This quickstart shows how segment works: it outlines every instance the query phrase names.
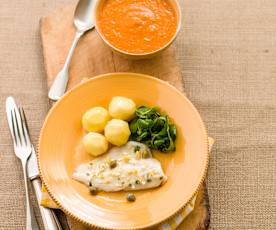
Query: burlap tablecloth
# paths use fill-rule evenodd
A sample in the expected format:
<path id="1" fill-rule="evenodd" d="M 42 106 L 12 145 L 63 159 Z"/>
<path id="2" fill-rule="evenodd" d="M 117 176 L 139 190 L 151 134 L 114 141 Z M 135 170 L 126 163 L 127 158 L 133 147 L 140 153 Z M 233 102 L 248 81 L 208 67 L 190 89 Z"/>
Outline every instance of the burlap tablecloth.
<path id="1" fill-rule="evenodd" d="M 183 26 L 181 34 L 177 41 L 178 45 L 178 54 L 183 74 L 185 92 L 199 110 L 208 128 L 209 134 L 217 140 L 210 161 L 210 166 L 207 180 L 211 207 L 211 229 L 276 229 L 276 0 L 180 0 L 183 12 Z M 4 101 L 7 96 L 12 95 L 25 106 L 33 141 L 37 143 L 39 131 L 49 106 L 47 97 L 45 75 L 43 67 L 38 27 L 39 18 L 60 4 L 68 2 L 59 0 L 0 0 L 0 128 L 0 229 L 24 229 L 25 214 L 24 207 L 25 200 L 21 165 L 14 155 L 5 116 Z"/>

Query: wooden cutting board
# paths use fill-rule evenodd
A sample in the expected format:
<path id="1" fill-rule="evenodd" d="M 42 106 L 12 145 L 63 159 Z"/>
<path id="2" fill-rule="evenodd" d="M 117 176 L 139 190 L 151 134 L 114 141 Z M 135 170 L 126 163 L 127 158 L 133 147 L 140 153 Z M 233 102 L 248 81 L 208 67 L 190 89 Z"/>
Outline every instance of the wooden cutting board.
<path id="1" fill-rule="evenodd" d="M 68 88 L 69 89 L 79 83 L 85 78 L 89 78 L 100 74 L 112 72 L 134 72 L 148 74 L 166 81 L 173 85 L 183 92 L 183 84 L 180 70 L 175 57 L 175 48 L 174 44 L 159 56 L 149 60 L 141 60 L 131 61 L 119 56 L 111 51 L 102 41 L 95 30 L 85 34 L 81 39 L 76 49 L 70 66 L 69 73 L 70 78 Z M 59 9 L 47 16 L 42 18 L 40 22 L 40 28 L 44 60 L 48 86 L 50 86 L 54 78 L 62 67 L 68 51 L 73 39 L 75 31 L 73 24 L 73 19 L 74 5 L 68 5 Z M 193 230 L 207 229 L 209 224 L 210 217 L 208 196 L 205 183 L 200 190 L 197 197 L 195 209 L 184 221 L 177 229 Z M 68 220 L 71 229 L 85 229 L 87 228 L 74 220 Z"/>

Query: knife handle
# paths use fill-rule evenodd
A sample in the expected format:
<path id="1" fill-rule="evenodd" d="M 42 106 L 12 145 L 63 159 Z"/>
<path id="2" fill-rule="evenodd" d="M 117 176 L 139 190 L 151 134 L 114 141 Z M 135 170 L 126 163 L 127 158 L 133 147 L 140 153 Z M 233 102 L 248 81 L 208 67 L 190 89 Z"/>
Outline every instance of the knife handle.
<path id="1" fill-rule="evenodd" d="M 56 215 L 53 210 L 46 208 L 40 205 L 42 191 L 41 190 L 41 182 L 39 178 L 36 178 L 31 181 L 33 186 L 38 203 L 42 219 L 45 230 L 62 230 L 61 224 L 60 223 Z"/>

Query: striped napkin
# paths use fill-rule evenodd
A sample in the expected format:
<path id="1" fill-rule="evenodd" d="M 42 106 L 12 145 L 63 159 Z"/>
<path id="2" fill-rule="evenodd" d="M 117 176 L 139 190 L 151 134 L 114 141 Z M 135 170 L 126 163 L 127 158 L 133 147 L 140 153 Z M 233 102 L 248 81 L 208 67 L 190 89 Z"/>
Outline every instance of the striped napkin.
<path id="1" fill-rule="evenodd" d="M 182 222 L 193 210 L 195 205 L 196 197 L 198 195 L 195 195 L 189 203 L 175 215 L 171 218 L 166 221 L 159 226 L 158 229 L 163 230 L 175 230 Z M 59 207 L 51 198 L 47 192 L 44 186 L 42 186 L 42 195 L 41 202 L 40 204 L 45 207 L 55 209 L 59 209 Z M 212 147 L 214 143 L 214 139 L 210 137 L 208 137 L 209 149 L 209 154 L 210 152 Z"/>

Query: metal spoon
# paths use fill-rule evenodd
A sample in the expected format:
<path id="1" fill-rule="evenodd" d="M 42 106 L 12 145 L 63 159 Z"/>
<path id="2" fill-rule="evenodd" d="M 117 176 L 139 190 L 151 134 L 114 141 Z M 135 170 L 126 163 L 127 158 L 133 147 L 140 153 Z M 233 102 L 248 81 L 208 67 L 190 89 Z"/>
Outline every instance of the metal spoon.
<path id="1" fill-rule="evenodd" d="M 59 99 L 64 93 L 66 89 L 68 81 L 68 71 L 70 62 L 73 55 L 74 50 L 81 36 L 87 31 L 91 29 L 95 26 L 94 13 L 94 9 L 96 1 L 97 0 L 79 0 L 79 1 L 75 10 L 74 17 L 74 24 L 77 30 L 72 45 L 70 49 L 64 65 L 62 69 L 58 74 L 55 79 L 49 91 L 48 96 L 51 99 L 55 101 Z"/>

